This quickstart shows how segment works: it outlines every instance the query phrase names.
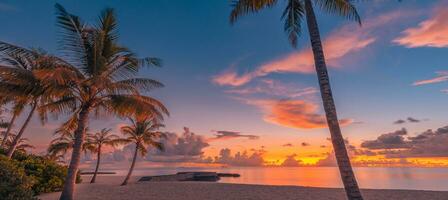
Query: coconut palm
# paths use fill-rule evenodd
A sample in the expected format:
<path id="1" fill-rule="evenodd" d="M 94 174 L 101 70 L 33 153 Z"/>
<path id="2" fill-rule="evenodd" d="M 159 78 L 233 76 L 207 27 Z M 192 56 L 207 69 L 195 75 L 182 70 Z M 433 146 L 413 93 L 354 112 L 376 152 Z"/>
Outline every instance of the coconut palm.
<path id="1" fill-rule="evenodd" d="M 27 149 L 34 149 L 35 147 L 33 145 L 29 144 L 29 139 L 27 138 L 20 138 L 16 146 L 16 151 L 23 152 L 23 153 L 26 152 Z M 8 139 L 5 142 L 6 147 L 10 147 L 13 143 L 13 142 L 17 136 L 16 134 L 10 134 Z"/>
<path id="2" fill-rule="evenodd" d="M 117 24 L 114 9 L 106 9 L 102 12 L 96 25 L 92 26 L 85 23 L 78 17 L 69 13 L 60 5 L 56 4 L 57 25 L 61 28 L 61 37 L 60 44 L 63 57 L 66 63 L 61 63 L 57 69 L 39 72 L 40 78 L 65 88 L 64 92 L 58 93 L 58 97 L 54 98 L 52 102 L 45 105 L 41 109 L 56 114 L 72 114 L 69 119 L 61 128 L 74 133 L 74 142 L 66 180 L 60 198 L 62 200 L 74 200 L 75 182 L 86 133 L 85 129 L 92 113 L 96 117 L 107 115 L 113 115 L 121 117 L 131 116 L 135 114 L 142 114 L 149 115 L 162 120 L 164 115 L 168 115 L 168 111 L 162 103 L 155 99 L 141 94 L 141 92 L 164 86 L 159 82 L 151 79 L 134 77 L 142 66 L 160 66 L 160 59 L 154 58 L 146 58 L 140 59 L 127 48 L 118 44 Z"/>
<path id="3" fill-rule="evenodd" d="M 97 153 L 97 160 L 96 164 L 95 171 L 91 180 L 90 183 L 94 183 L 96 179 L 99 168 L 102 150 L 102 147 L 106 146 L 110 146 L 114 147 L 120 144 L 126 143 L 127 141 L 120 138 L 117 135 L 111 134 L 112 129 L 108 129 L 104 128 L 99 132 L 94 133 L 96 134 L 88 134 L 87 136 L 87 140 L 86 144 L 90 147 L 89 150 L 95 153 Z"/>
<path id="4" fill-rule="evenodd" d="M 15 122 L 15 119 L 16 121 L 18 115 L 22 112 L 24 105 L 23 103 L 16 103 L 13 107 L 12 116 L 9 122 L 8 122 L 6 127 L 2 127 L 5 128 L 7 128 L 6 129 L 3 134 L 3 138 L 1 143 L 0 148 L 4 148 L 5 146 L 6 139 L 9 138 L 10 133 Z"/>
<path id="5" fill-rule="evenodd" d="M 47 150 L 47 156 L 53 158 L 58 159 L 62 157 L 65 157 L 66 154 L 73 149 L 75 138 L 73 132 L 66 131 L 61 129 L 57 129 L 54 134 L 59 136 L 52 140 Z M 92 145 L 88 143 L 84 143 L 82 149 L 83 153 L 87 153 L 87 151 L 91 151 L 93 149 Z"/>
<path id="6" fill-rule="evenodd" d="M 126 185 L 128 182 L 132 174 L 138 154 L 139 152 L 141 156 L 145 156 L 147 153 L 149 148 L 153 147 L 159 150 L 163 150 L 163 144 L 160 142 L 158 142 L 159 139 L 167 136 L 163 133 L 157 130 L 164 125 L 158 123 L 154 120 L 145 117 L 145 118 L 130 119 L 132 125 L 121 127 L 121 131 L 123 135 L 127 136 L 126 140 L 135 145 L 135 148 L 131 165 L 128 173 L 126 177 L 121 185 Z"/>
<path id="7" fill-rule="evenodd" d="M 318 77 L 319 84 L 328 126 L 331 134 L 331 138 L 337 161 L 340 173 L 346 192 L 347 197 L 351 200 L 362 199 L 362 197 L 354 174 L 351 165 L 340 128 L 337 116 L 335 104 L 333 98 L 321 40 L 318 26 L 313 6 L 319 7 L 322 11 L 344 17 L 351 20 L 354 20 L 361 24 L 361 20 L 351 0 L 286 0 L 286 7 L 283 12 L 282 17 L 284 21 L 284 31 L 288 34 L 288 38 L 294 49 L 297 45 L 297 40 L 302 30 L 302 22 L 306 20 L 311 41 L 312 48 L 314 56 L 315 66 Z M 234 24 L 240 17 L 249 13 L 256 13 L 263 9 L 275 6 L 280 0 L 237 0 L 233 2 L 233 9 L 230 15 L 230 22 Z"/>
<path id="8" fill-rule="evenodd" d="M 51 70 L 55 68 L 60 61 L 56 58 L 41 51 L 22 48 L 4 42 L 0 42 L 0 57 L 1 61 L 0 70 L 0 94 L 4 99 L 8 99 L 14 103 L 14 107 L 11 120 L 10 125 L 5 133 L 5 137 L 8 137 L 14 122 L 26 105 L 30 105 L 30 110 L 17 135 L 12 142 L 7 152 L 7 156 L 11 158 L 21 138 L 37 108 L 49 101 L 52 97 L 52 93 L 58 91 L 51 84 L 47 83 L 45 79 L 40 79 L 37 74 L 42 70 Z M 39 114 L 42 122 L 45 122 L 46 118 L 45 110 L 39 110 Z"/>

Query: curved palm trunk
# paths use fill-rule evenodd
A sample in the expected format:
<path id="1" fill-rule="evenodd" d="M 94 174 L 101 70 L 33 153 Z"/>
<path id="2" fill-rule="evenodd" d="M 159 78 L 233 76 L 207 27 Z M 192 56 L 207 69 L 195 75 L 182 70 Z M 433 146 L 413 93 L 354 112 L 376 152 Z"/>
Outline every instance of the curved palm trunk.
<path id="1" fill-rule="evenodd" d="M 101 145 L 99 145 L 98 148 L 97 157 L 97 161 L 95 171 L 93 176 L 90 182 L 91 183 L 95 183 L 97 175 L 99 168 L 101 156 Z"/>
<path id="2" fill-rule="evenodd" d="M 14 113 L 11 119 L 8 127 L 5 133 L 4 132 L 4 136 L 0 147 L 3 148 L 4 148 L 4 146 L 6 142 L 6 140 L 7 140 L 13 125 L 14 125 L 14 123 L 18 115 L 19 114 Z"/>
<path id="3" fill-rule="evenodd" d="M 131 166 L 127 175 L 125 179 L 121 185 L 124 186 L 122 185 L 127 185 L 128 181 L 130 178 L 134 168 L 138 152 L 138 150 L 139 144 L 136 144 L 136 146 L 132 162 Z"/>
<path id="4" fill-rule="evenodd" d="M 14 139 L 7 153 L 7 157 L 10 158 L 12 158 L 12 156 L 17 147 L 18 144 L 24 132 L 32 117 L 37 106 L 37 102 L 34 102 L 31 110 L 28 115 L 28 116 L 25 121 L 17 135 Z"/>
<path id="5" fill-rule="evenodd" d="M 89 106 L 84 106 L 78 116 L 77 128 L 74 133 L 75 137 L 72 153 L 67 175 L 61 195 L 59 199 L 62 200 L 74 200 L 74 194 L 76 178 L 77 173 L 81 155 L 82 148 L 84 141 L 85 133 L 85 129 L 87 125 L 90 108 Z"/>
<path id="6" fill-rule="evenodd" d="M 310 0 L 305 0 L 306 17 L 313 51 L 316 70 L 318 77 L 319 84 L 328 126 L 331 134 L 331 138 L 339 169 L 346 193 L 349 200 L 362 200 L 363 198 L 360 191 L 354 174 L 352 168 L 345 145 L 343 137 L 340 129 L 335 106 L 330 85 L 330 82 L 326 66 L 324 54 L 319 31 L 313 8 Z"/>

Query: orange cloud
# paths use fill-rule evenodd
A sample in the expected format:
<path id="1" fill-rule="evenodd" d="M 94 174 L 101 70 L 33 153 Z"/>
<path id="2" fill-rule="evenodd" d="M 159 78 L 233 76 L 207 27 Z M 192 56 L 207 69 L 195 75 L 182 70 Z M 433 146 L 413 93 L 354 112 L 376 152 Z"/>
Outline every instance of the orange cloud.
<path id="1" fill-rule="evenodd" d="M 438 72 L 435 72 L 439 75 L 437 77 L 429 79 L 417 81 L 413 83 L 414 86 L 418 86 L 421 85 L 437 83 L 442 82 L 448 81 L 448 71 L 442 71 Z"/>
<path id="2" fill-rule="evenodd" d="M 351 53 L 357 52 L 365 48 L 377 40 L 378 35 L 372 33 L 378 30 L 378 27 L 397 22 L 397 20 L 413 14 L 399 11 L 386 13 L 378 17 L 366 21 L 361 29 L 353 24 L 343 26 L 343 27 L 332 32 L 329 36 L 324 39 L 323 44 L 326 58 L 328 66 L 335 68 L 340 67 L 339 61 L 346 56 Z M 259 66 L 254 70 L 240 75 L 234 70 L 228 70 L 211 78 L 213 83 L 220 85 L 239 86 L 249 83 L 252 79 L 265 76 L 271 73 L 297 73 L 308 74 L 314 72 L 314 61 L 311 48 L 303 48 L 303 49 L 280 58 L 265 63 Z"/>
<path id="3" fill-rule="evenodd" d="M 403 31 L 403 36 L 396 38 L 393 42 L 406 47 L 411 48 L 427 46 L 428 47 L 448 47 L 448 5 L 438 5 L 434 10 L 434 15 L 430 18 L 422 22 L 416 27 L 410 28 Z"/>
<path id="4" fill-rule="evenodd" d="M 246 103 L 262 108 L 265 112 L 264 121 L 282 126 L 293 128 L 302 129 L 309 129 L 326 128 L 327 124 L 326 119 L 324 115 L 318 114 L 318 106 L 314 103 L 301 100 L 249 100 L 245 99 Z M 343 119 L 339 121 L 341 125 L 347 125 L 353 123 L 353 119 Z"/>

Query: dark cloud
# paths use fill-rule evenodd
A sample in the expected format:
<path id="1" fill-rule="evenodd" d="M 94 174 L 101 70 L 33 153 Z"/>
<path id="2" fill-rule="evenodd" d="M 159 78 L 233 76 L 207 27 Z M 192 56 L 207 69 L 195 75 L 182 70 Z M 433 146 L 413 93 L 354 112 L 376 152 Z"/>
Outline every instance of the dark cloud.
<path id="1" fill-rule="evenodd" d="M 310 144 L 306 142 L 302 142 L 301 145 L 303 147 L 310 146 Z"/>
<path id="2" fill-rule="evenodd" d="M 416 119 L 411 117 L 408 117 L 407 120 L 412 123 L 417 123 L 421 121 L 421 120 Z"/>
<path id="3" fill-rule="evenodd" d="M 192 160 L 196 160 L 203 156 L 203 149 L 209 146 L 204 136 L 197 135 L 189 130 L 190 129 L 184 126 L 184 132 L 180 136 L 175 133 L 168 133 L 170 132 L 165 133 L 167 136 L 167 138 L 161 140 L 164 147 L 164 151 L 153 150 L 147 157 L 148 160 L 154 161 L 155 156 L 164 157 L 163 160 L 179 160 L 183 161 Z"/>
<path id="4" fill-rule="evenodd" d="M 293 144 L 289 143 L 281 145 L 284 147 L 293 147 Z"/>
<path id="5" fill-rule="evenodd" d="M 328 146 L 324 145 L 320 145 L 320 148 L 326 148 Z"/>
<path id="6" fill-rule="evenodd" d="M 216 131 L 215 137 L 209 139 L 210 141 L 217 140 L 231 139 L 236 138 L 249 138 L 247 139 L 254 140 L 259 139 L 259 136 L 256 135 L 242 134 L 240 132 L 230 131 Z"/>
<path id="7" fill-rule="evenodd" d="M 406 121 L 401 119 L 398 120 L 393 123 L 396 124 L 401 124 L 406 123 Z"/>
<path id="8" fill-rule="evenodd" d="M 394 132 L 395 134 L 390 133 L 381 135 L 375 140 L 371 141 L 367 141 L 360 146 L 372 150 L 377 150 L 377 154 L 382 154 L 389 158 L 396 158 L 419 157 L 448 157 L 448 126 L 447 126 L 436 129 L 435 131 L 430 129 L 414 136 L 410 136 L 404 137 L 407 135 L 402 133 L 404 129 Z"/>
<path id="9" fill-rule="evenodd" d="M 164 147 L 164 151 L 160 151 L 156 149 L 150 147 L 148 154 L 143 158 L 139 158 L 139 160 L 143 160 L 157 162 L 202 162 L 204 153 L 203 149 L 209 146 L 205 137 L 195 134 L 185 127 L 183 133 L 179 135 L 175 133 L 165 132 L 167 136 L 166 138 L 160 140 Z M 130 160 L 133 154 L 135 148 L 135 144 L 130 144 L 120 149 L 115 149 L 110 155 L 106 155 L 106 159 L 109 161 L 114 161 L 118 162 L 126 160 Z"/>
<path id="10" fill-rule="evenodd" d="M 361 147 L 369 149 L 396 149 L 405 148 L 409 147 L 409 144 L 405 141 L 405 137 L 403 136 L 407 135 L 407 130 L 403 128 L 403 129 L 393 132 L 380 135 L 376 140 L 371 140 L 361 143 Z"/>
<path id="11" fill-rule="evenodd" d="M 407 122 L 413 123 L 417 123 L 428 120 L 426 119 L 427 120 L 422 120 L 411 117 L 407 117 L 405 120 L 401 119 L 396 120 L 394 123 L 395 124 L 403 124 Z"/>
<path id="12" fill-rule="evenodd" d="M 232 155 L 231 150 L 227 148 L 224 149 L 221 149 L 219 156 L 216 157 L 214 161 L 216 163 L 224 164 L 232 166 L 262 166 L 265 162 L 263 158 L 263 153 L 259 152 L 261 151 L 257 151 L 253 152 L 250 156 L 246 151 L 242 152 L 238 152 L 234 155 Z"/>
<path id="13" fill-rule="evenodd" d="M 301 162 L 300 160 L 296 160 L 295 158 L 297 155 L 298 154 L 294 154 L 287 156 L 285 160 L 282 162 L 281 166 L 284 167 L 297 167 L 301 166 Z"/>

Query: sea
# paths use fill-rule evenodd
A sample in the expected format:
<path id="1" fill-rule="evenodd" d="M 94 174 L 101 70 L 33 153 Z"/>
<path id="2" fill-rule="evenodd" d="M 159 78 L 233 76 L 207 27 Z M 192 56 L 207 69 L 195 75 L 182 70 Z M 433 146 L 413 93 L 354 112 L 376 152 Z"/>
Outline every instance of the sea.
<path id="1" fill-rule="evenodd" d="M 338 168 L 334 167 L 240 167 L 206 168 L 138 168 L 134 170 L 133 175 L 138 176 L 160 175 L 173 174 L 178 172 L 199 171 L 209 171 L 223 173 L 236 173 L 242 175 L 239 177 L 224 177 L 218 182 L 226 183 L 247 184 L 304 186 L 338 188 L 343 187 L 339 173 Z M 370 167 L 358 167 L 354 169 L 358 183 L 361 188 L 378 189 L 402 189 L 419 190 L 448 191 L 448 168 L 392 168 Z M 112 171 L 117 173 L 114 176 L 125 176 L 128 169 L 104 169 L 100 171 Z"/>

